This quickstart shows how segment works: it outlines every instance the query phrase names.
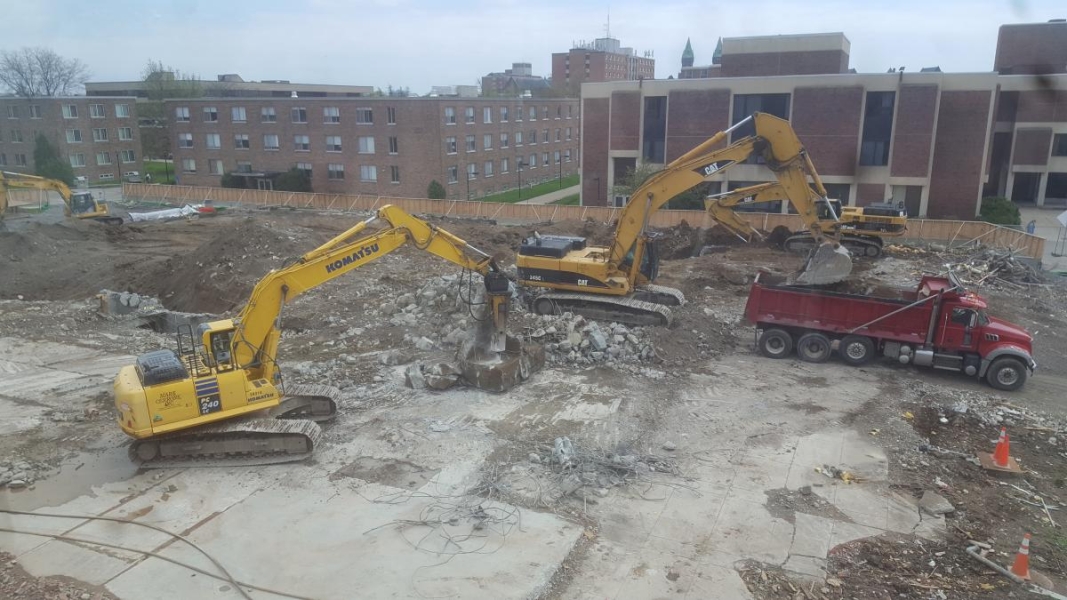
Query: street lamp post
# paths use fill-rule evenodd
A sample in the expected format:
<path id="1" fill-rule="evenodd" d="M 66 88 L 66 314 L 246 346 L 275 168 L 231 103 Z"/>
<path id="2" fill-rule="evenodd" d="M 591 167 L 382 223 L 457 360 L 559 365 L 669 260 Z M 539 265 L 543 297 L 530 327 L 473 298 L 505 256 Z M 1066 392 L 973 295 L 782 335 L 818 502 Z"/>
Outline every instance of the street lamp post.
<path id="1" fill-rule="evenodd" d="M 518 192 L 519 200 L 521 200 L 521 173 L 525 164 L 521 158 L 517 161 L 516 168 L 517 166 L 518 184 Z"/>

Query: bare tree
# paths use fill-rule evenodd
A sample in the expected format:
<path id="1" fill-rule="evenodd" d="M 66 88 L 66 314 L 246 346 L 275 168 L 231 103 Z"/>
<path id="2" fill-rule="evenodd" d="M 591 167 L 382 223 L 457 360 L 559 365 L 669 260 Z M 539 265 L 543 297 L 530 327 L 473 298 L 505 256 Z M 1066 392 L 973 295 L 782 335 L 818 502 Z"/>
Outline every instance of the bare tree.
<path id="1" fill-rule="evenodd" d="M 63 57 L 50 49 L 42 47 L 28 47 L 17 50 L 0 52 L 0 84 L 16 95 L 27 98 L 66 95 L 73 93 L 79 85 L 84 83 L 89 77 L 89 72 L 85 64 L 77 59 Z"/>

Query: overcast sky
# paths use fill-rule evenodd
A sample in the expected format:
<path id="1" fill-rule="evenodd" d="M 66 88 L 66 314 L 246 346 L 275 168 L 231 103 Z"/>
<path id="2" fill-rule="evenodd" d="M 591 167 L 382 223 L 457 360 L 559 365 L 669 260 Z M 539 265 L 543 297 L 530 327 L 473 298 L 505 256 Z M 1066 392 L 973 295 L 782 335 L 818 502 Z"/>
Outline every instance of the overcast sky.
<path id="1" fill-rule="evenodd" d="M 862 72 L 881 72 L 904 65 L 909 70 L 938 65 L 945 71 L 991 71 L 998 27 L 1004 23 L 1039 22 L 1067 16 L 1067 2 L 1060 0 L 909 0 L 880 1 L 718 0 L 454 0 L 450 1 L 412 0 L 99 0 L 92 2 L 53 0 L 5 0 L 2 50 L 38 44 L 87 62 L 94 81 L 137 80 L 149 58 L 210 80 L 220 73 L 238 73 L 246 80 L 287 79 L 293 82 L 407 86 L 415 93 L 426 94 L 432 85 L 473 84 L 485 73 L 504 70 L 514 62 L 531 62 L 536 75 L 551 75 L 551 53 L 567 50 L 573 42 L 603 37 L 610 9 L 611 35 L 639 52 L 654 51 L 657 79 L 677 74 L 686 38 L 691 37 L 698 64 L 709 64 L 718 37 L 843 31 L 851 42 L 851 66 Z"/>

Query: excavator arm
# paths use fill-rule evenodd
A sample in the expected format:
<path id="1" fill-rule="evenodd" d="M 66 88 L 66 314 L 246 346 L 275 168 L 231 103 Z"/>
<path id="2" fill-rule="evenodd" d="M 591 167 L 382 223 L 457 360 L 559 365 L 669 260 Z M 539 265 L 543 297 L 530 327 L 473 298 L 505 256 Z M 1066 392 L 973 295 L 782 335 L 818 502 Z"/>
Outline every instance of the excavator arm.
<path id="1" fill-rule="evenodd" d="M 827 193 L 806 151 L 788 121 L 769 114 L 757 112 L 726 130 L 720 132 L 670 163 L 661 171 L 653 175 L 635 191 L 621 217 L 610 252 L 610 263 L 622 265 L 631 252 L 641 253 L 650 215 L 675 196 L 755 155 L 760 156 L 766 165 L 775 175 L 777 182 L 748 188 L 746 194 L 734 196 L 739 201 L 749 195 L 760 194 L 766 199 L 786 199 L 797 211 L 816 242 L 816 248 L 797 281 L 803 283 L 828 283 L 844 279 L 851 270 L 851 261 L 846 250 L 822 229 L 817 210 L 819 201 L 825 199 Z M 720 202 L 717 212 L 709 207 L 713 217 L 717 215 L 724 219 L 724 225 L 740 235 L 751 236 L 753 232 L 737 215 L 728 215 Z M 741 138 L 723 147 L 730 133 L 751 121 L 756 134 Z M 636 264 L 631 265 L 631 277 L 636 278 Z"/>
<path id="2" fill-rule="evenodd" d="M 236 319 L 231 344 L 234 363 L 237 367 L 259 372 L 258 376 L 271 381 L 276 371 L 275 357 L 280 336 L 279 320 L 282 307 L 303 293 L 372 262 L 409 243 L 416 247 L 483 276 L 486 287 L 487 317 L 492 323 L 491 351 L 504 350 L 508 300 L 510 296 L 509 282 L 491 257 L 451 233 L 410 215 L 398 207 L 387 205 L 379 209 L 373 217 L 361 222 L 312 251 L 304 255 L 291 265 L 269 273 L 254 287 L 248 302 Z M 368 235 L 361 235 L 368 226 L 379 220 L 384 221 L 388 226 Z"/>

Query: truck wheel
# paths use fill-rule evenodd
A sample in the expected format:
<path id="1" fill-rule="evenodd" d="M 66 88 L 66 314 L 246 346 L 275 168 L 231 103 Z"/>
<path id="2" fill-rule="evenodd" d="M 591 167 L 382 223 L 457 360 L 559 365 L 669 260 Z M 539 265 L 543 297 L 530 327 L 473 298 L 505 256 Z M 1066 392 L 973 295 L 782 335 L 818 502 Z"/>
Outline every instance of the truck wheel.
<path id="1" fill-rule="evenodd" d="M 1004 357 L 994 360 L 989 367 L 986 374 L 986 379 L 991 386 L 999 390 L 1012 391 L 1020 389 L 1027 379 L 1027 369 L 1019 360 L 1009 357 Z"/>
<path id="2" fill-rule="evenodd" d="M 829 338 L 823 334 L 819 333 L 809 333 L 800 337 L 797 343 L 797 353 L 801 360 L 813 363 L 822 363 L 829 359 L 831 352 L 831 344 Z"/>
<path id="3" fill-rule="evenodd" d="M 776 328 L 765 330 L 758 340 L 758 346 L 760 353 L 769 358 L 783 358 L 789 355 L 793 348 L 793 342 L 792 338 L 788 332 L 781 329 Z"/>
<path id="4" fill-rule="evenodd" d="M 859 366 L 868 362 L 873 358 L 875 350 L 875 344 L 868 336 L 849 335 L 840 340 L 839 353 L 844 363 L 854 366 Z"/>

